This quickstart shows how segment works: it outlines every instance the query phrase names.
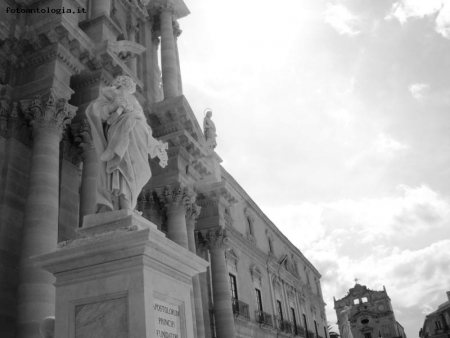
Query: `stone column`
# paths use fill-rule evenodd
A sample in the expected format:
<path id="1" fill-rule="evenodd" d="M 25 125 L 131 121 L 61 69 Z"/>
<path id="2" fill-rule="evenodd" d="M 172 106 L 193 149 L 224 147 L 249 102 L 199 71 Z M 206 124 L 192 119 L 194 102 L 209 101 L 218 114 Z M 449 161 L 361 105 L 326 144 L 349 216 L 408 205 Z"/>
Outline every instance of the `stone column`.
<path id="1" fill-rule="evenodd" d="M 183 94 L 181 73 L 179 56 L 178 47 L 177 40 L 178 42 L 178 37 L 181 35 L 182 31 L 179 27 L 179 23 L 176 21 L 174 21 L 173 24 L 174 37 L 175 37 L 174 41 L 175 45 L 176 62 L 177 68 L 177 81 L 178 95 L 182 95 Z"/>
<path id="2" fill-rule="evenodd" d="M 186 218 L 186 207 L 193 197 L 195 202 L 195 196 L 190 196 L 188 192 L 187 188 L 182 188 L 179 186 L 174 189 L 167 187 L 159 194 L 160 201 L 164 204 L 167 220 L 167 237 L 184 248 L 189 249 L 187 231 Z"/>
<path id="3" fill-rule="evenodd" d="M 93 18 L 97 17 L 101 15 L 110 16 L 111 6 L 111 0 L 103 0 L 99 1 L 92 1 L 91 4 L 91 12 L 92 10 L 91 18 Z"/>
<path id="4" fill-rule="evenodd" d="M 64 99 L 56 100 L 52 91 L 47 101 L 38 96 L 34 99 L 21 101 L 22 110 L 31 118 L 31 124 L 33 131 L 33 145 L 23 227 L 23 238 L 19 268 L 17 333 L 16 338 L 40 338 L 39 325 L 44 318 L 55 314 L 55 298 L 54 277 L 48 272 L 33 266 L 29 257 L 54 251 L 57 247 L 58 226 L 59 190 L 59 149 L 64 124 L 74 116 L 75 109 L 68 110 L 68 105 Z"/>
<path id="5" fill-rule="evenodd" d="M 203 309 L 201 291 L 199 275 L 195 275 L 193 278 L 193 287 L 195 310 L 196 317 L 197 335 L 198 338 L 205 338 L 205 327 L 203 317 Z M 195 223 L 200 213 L 201 208 L 195 203 L 188 205 L 186 215 L 187 229 L 189 250 L 195 254 L 196 254 L 195 233 Z"/>
<path id="6" fill-rule="evenodd" d="M 73 128 L 75 135 L 75 141 L 79 142 L 79 145 L 82 151 L 81 156 L 83 161 L 83 165 L 80 192 L 79 226 L 81 227 L 83 223 L 83 217 L 95 213 L 97 188 L 96 182 L 99 168 L 98 169 L 99 164 L 96 152 L 94 146 L 91 133 L 90 125 L 85 118 L 81 123 Z"/>
<path id="7" fill-rule="evenodd" d="M 230 285 L 228 272 L 225 259 L 225 251 L 228 239 L 227 237 L 226 230 L 219 228 L 221 229 L 211 230 L 204 235 L 200 234 L 199 243 L 204 243 L 209 250 L 211 258 L 211 268 L 213 295 L 216 332 L 217 338 L 235 338 L 235 332 L 234 317 L 232 309 Z"/>
<path id="8" fill-rule="evenodd" d="M 164 99 L 178 96 L 178 91 L 177 68 L 175 48 L 175 43 L 172 20 L 173 22 L 173 9 L 170 5 L 160 6 L 160 20 L 161 42 L 161 57 L 162 75 Z"/>

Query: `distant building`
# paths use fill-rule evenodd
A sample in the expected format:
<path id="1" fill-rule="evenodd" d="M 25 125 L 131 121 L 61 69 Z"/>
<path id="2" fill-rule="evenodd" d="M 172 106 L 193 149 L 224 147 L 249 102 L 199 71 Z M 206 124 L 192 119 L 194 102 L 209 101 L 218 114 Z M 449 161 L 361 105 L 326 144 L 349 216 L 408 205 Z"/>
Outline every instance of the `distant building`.
<path id="1" fill-rule="evenodd" d="M 339 322 L 339 315 L 345 306 L 353 306 L 349 315 L 349 320 L 351 324 L 352 333 L 354 338 L 407 338 L 402 326 L 396 320 L 390 299 L 384 287 L 382 291 L 376 291 L 368 289 L 367 287 L 356 283 L 355 286 L 351 288 L 346 296 L 339 300 L 334 299 L 334 306 L 338 319 L 339 329 L 342 335 L 342 323 Z"/>
<path id="2" fill-rule="evenodd" d="M 422 327 L 419 333 L 420 338 L 442 338 L 450 336 L 450 291 L 447 291 L 447 296 L 448 300 L 440 305 L 439 305 L 437 310 L 431 313 L 426 316 Z"/>

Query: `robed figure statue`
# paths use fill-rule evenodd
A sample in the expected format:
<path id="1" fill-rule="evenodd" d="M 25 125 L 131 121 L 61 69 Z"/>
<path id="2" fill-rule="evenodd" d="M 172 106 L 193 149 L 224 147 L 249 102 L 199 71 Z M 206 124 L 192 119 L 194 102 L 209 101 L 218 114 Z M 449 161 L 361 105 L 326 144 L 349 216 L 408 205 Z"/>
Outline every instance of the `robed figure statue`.
<path id="1" fill-rule="evenodd" d="M 348 319 L 348 315 L 352 307 L 346 306 L 345 306 L 343 310 L 340 312 L 340 316 L 339 321 L 341 324 L 341 337 L 344 338 L 353 338 L 351 330 L 350 323 Z"/>
<path id="2" fill-rule="evenodd" d="M 138 195 L 151 176 L 151 172 L 147 156 L 159 158 L 161 167 L 165 167 L 167 163 L 167 143 L 163 143 L 152 137 L 152 131 L 146 120 L 143 110 L 133 93 L 136 91 L 136 84 L 129 76 L 119 76 L 114 81 L 111 87 L 106 87 L 101 90 L 101 95 L 87 107 L 86 115 L 91 127 L 92 136 L 99 162 L 99 170 L 97 180 L 97 194 L 96 213 L 122 209 L 135 209 Z"/>
<path id="3" fill-rule="evenodd" d="M 212 111 L 208 110 L 205 117 L 204 118 L 203 124 L 204 132 L 206 143 L 207 149 L 208 147 L 211 151 L 212 150 L 217 146 L 216 139 L 216 128 L 214 123 L 211 118 L 212 116 Z"/>

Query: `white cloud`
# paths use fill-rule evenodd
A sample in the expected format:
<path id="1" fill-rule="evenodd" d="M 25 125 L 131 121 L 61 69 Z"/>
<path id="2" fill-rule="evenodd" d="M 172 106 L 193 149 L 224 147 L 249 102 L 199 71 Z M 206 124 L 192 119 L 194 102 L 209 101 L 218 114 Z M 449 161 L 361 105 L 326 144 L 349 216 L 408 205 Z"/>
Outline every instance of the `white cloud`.
<path id="1" fill-rule="evenodd" d="M 430 86 L 429 84 L 421 83 L 414 83 L 416 84 L 411 84 L 408 88 L 412 95 L 416 100 L 423 101 L 426 95 L 430 88 Z"/>
<path id="2" fill-rule="evenodd" d="M 435 30 L 445 38 L 450 39 L 450 5 L 443 0 L 402 0 L 393 4 L 389 13 L 386 17 L 387 20 L 396 19 L 402 24 L 406 23 L 410 18 L 420 18 L 429 17 L 435 20 Z M 437 15 L 433 17 L 436 13 Z"/>
<path id="3" fill-rule="evenodd" d="M 377 153 L 386 154 L 390 156 L 391 156 L 396 152 L 407 149 L 408 147 L 407 145 L 403 144 L 389 136 L 383 133 L 378 136 L 378 137 L 374 143 L 374 148 Z"/>
<path id="4" fill-rule="evenodd" d="M 357 35 L 361 32 L 358 28 L 360 23 L 360 19 L 355 15 L 350 12 L 346 7 L 341 4 L 337 4 L 333 5 L 328 2 L 327 8 L 324 14 L 325 18 L 325 22 L 331 25 L 339 34 L 353 36 Z"/>

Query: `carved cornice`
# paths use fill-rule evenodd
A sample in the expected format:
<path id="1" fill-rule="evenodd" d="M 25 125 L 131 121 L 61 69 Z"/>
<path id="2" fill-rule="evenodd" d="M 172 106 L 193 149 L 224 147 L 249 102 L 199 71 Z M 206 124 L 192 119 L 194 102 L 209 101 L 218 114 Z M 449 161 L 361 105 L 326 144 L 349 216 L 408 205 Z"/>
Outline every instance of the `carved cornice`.
<path id="1" fill-rule="evenodd" d="M 226 230 L 222 228 L 216 228 L 206 231 L 197 231 L 197 242 L 199 248 L 213 250 L 217 249 L 221 249 L 225 250 L 228 246 L 228 235 Z"/>
<path id="2" fill-rule="evenodd" d="M 41 129 L 50 129 L 56 131 L 61 135 L 65 125 L 68 124 L 75 115 L 77 108 L 68 104 L 65 99 L 57 99 L 53 89 L 52 89 L 48 97 L 44 98 L 37 94 L 34 99 L 24 100 L 20 101 L 21 107 L 29 121 L 34 132 Z"/>

